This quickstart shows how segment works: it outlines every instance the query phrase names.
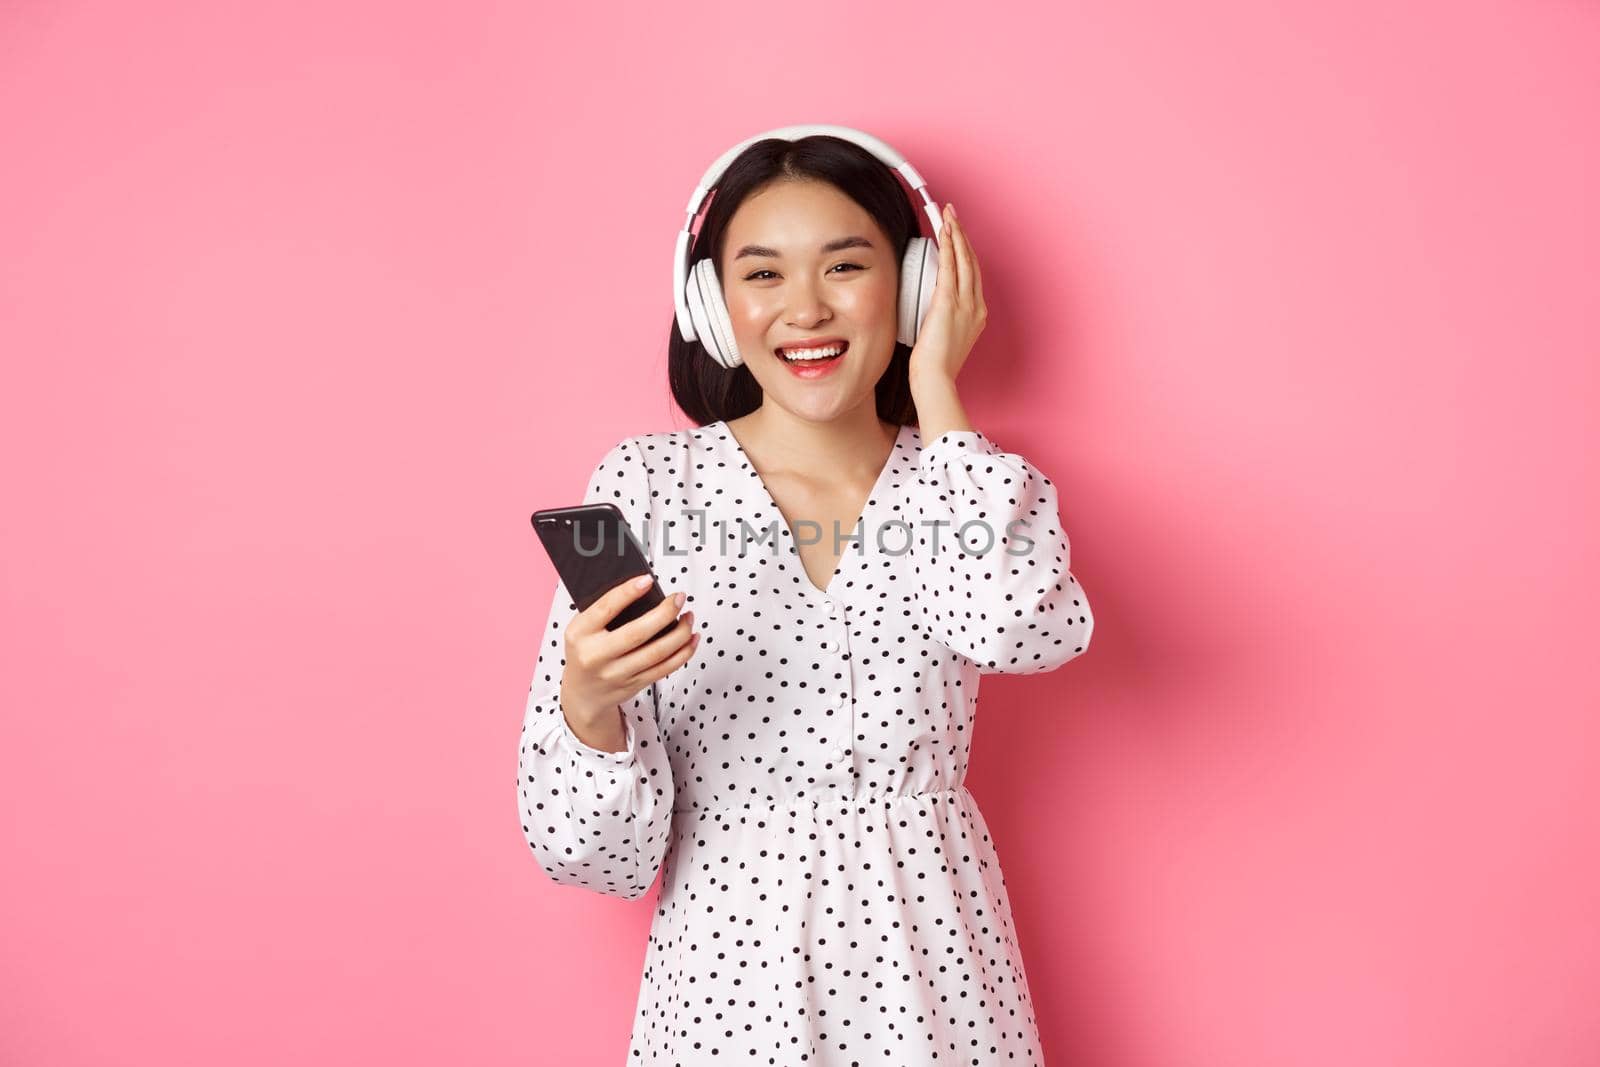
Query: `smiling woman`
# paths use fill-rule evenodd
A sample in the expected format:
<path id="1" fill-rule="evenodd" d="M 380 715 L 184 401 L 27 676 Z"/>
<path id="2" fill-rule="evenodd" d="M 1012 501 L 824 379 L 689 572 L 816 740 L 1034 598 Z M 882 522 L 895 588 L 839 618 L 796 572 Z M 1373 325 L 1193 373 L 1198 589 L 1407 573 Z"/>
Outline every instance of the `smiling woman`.
<path id="1" fill-rule="evenodd" d="M 618 443 L 593 470 L 585 502 L 614 504 L 646 539 L 647 558 L 663 589 L 684 592 L 683 633 L 645 642 L 672 621 L 673 601 L 611 633 L 605 625 L 628 600 L 623 589 L 581 612 L 557 583 L 525 709 L 517 781 L 524 836 L 554 881 L 634 900 L 661 874 L 629 1047 L 629 1064 L 1041 1064 L 1034 1009 L 996 848 L 966 780 L 981 675 L 1049 672 L 1086 651 L 1094 619 L 1074 574 L 1053 481 L 967 424 L 953 382 L 985 319 L 977 261 L 948 205 L 935 252 L 888 164 L 845 137 L 758 138 L 730 159 L 693 250 L 680 238 L 670 384 L 696 428 L 635 434 Z"/>
<path id="2" fill-rule="evenodd" d="M 689 255 L 718 265 L 716 275 L 735 335 L 727 341 L 744 358 L 736 367 L 725 367 L 707 351 L 704 340 L 685 340 L 675 317 L 669 339 L 669 384 L 675 400 L 688 416 L 700 424 L 747 415 L 760 407 L 765 391 L 747 357 L 770 352 L 773 369 L 784 366 L 779 347 L 832 339 L 849 341 L 862 366 L 858 379 L 872 381 L 877 418 L 896 426 L 916 422 L 909 380 L 910 345 L 896 337 L 898 286 L 904 255 L 919 234 L 918 217 L 893 171 L 864 148 L 838 137 L 819 135 L 790 140 L 771 138 L 751 143 L 728 167 L 717 182 Z M 827 286 L 830 296 L 857 299 L 852 325 L 864 327 L 886 312 L 890 326 L 876 336 L 843 336 L 837 320 L 816 331 L 805 330 L 805 321 L 762 328 L 760 317 L 797 285 Z M 799 368 L 795 381 L 817 380 L 822 369 Z M 829 303 L 831 311 L 849 317 L 852 309 Z"/>

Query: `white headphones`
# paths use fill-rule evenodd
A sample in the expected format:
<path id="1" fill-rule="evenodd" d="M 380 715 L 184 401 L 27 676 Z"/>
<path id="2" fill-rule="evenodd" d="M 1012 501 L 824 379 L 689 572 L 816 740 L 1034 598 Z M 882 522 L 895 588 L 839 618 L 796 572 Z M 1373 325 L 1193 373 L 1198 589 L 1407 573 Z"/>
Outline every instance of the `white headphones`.
<path id="1" fill-rule="evenodd" d="M 782 127 L 749 137 L 724 153 L 705 173 L 688 202 L 686 222 L 677 237 L 674 270 L 674 298 L 679 331 L 685 341 L 700 340 L 707 352 L 725 368 L 735 368 L 743 362 L 734 340 L 734 333 L 712 257 L 706 254 L 690 270 L 688 261 L 692 225 L 709 193 L 734 159 L 749 145 L 768 138 L 791 140 L 824 133 L 857 144 L 897 171 L 923 199 L 923 209 L 932 225 L 933 238 L 913 237 L 908 244 L 900 269 L 898 303 L 898 340 L 905 345 L 914 345 L 935 289 L 938 270 L 938 239 L 943 229 L 940 211 L 926 192 L 924 179 L 902 156 L 884 142 L 859 130 L 837 125 L 815 124 Z"/>

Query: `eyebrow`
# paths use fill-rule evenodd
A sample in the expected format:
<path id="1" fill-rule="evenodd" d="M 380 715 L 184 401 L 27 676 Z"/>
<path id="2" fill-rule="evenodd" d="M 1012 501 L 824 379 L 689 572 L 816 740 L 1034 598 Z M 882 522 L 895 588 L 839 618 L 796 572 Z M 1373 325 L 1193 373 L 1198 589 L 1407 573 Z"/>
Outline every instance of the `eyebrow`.
<path id="1" fill-rule="evenodd" d="M 865 237 L 857 236 L 847 236 L 830 241 L 821 246 L 820 251 L 825 254 L 853 247 L 874 248 L 873 244 Z M 765 246 L 755 245 L 746 245 L 732 258 L 736 260 L 748 256 L 772 258 L 782 258 L 777 250 Z"/>

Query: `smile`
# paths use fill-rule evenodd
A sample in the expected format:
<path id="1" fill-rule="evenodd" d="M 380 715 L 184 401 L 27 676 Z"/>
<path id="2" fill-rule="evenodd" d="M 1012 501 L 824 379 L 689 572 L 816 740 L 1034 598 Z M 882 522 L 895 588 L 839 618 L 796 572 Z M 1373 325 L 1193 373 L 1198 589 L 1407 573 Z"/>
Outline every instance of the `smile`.
<path id="1" fill-rule="evenodd" d="M 782 347 L 776 350 L 785 367 L 795 376 L 804 379 L 813 379 L 825 376 L 842 363 L 843 357 L 848 347 L 848 341 L 819 346 L 799 347 Z"/>
<path id="2" fill-rule="evenodd" d="M 776 354 L 787 362 L 820 362 L 840 357 L 848 347 L 848 341 L 838 341 L 820 345 L 804 345 L 782 346 L 774 350 Z"/>

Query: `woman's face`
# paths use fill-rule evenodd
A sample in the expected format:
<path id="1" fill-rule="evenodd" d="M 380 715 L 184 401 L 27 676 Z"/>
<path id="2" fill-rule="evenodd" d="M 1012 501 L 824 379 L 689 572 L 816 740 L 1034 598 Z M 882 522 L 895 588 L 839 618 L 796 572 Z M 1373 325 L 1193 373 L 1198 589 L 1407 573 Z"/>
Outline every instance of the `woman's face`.
<path id="1" fill-rule="evenodd" d="M 821 181 L 776 180 L 746 198 L 729 221 L 718 272 L 739 352 L 768 400 L 810 421 L 828 421 L 873 400 L 874 389 L 893 356 L 897 333 L 898 257 L 872 216 L 835 186 Z M 814 363 L 784 361 L 777 348 L 815 340 L 838 340 L 848 345 L 840 358 Z"/>

